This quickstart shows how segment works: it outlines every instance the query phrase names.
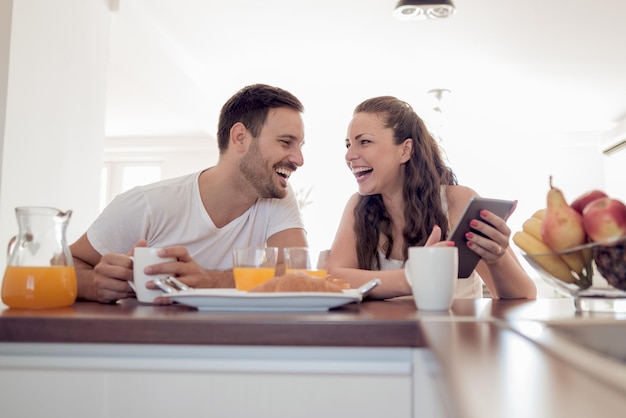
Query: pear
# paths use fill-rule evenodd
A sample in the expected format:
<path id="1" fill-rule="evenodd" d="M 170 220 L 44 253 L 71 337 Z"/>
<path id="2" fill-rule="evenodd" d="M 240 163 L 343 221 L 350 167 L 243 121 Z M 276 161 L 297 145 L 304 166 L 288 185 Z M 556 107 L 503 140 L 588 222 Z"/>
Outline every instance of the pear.
<path id="1" fill-rule="evenodd" d="M 586 237 L 581 214 L 579 213 L 568 204 L 561 190 L 552 185 L 552 176 L 550 176 L 550 189 L 547 196 L 547 205 L 541 231 L 543 242 L 555 251 L 561 251 L 586 243 Z"/>
<path id="2" fill-rule="evenodd" d="M 549 246 L 553 251 L 561 251 L 584 244 L 586 241 L 586 235 L 583 224 L 582 215 L 569 205 L 560 190 L 552 185 L 552 177 L 550 177 L 550 189 L 547 196 L 547 205 L 541 227 L 541 234 L 543 242 Z M 567 253 L 559 254 L 572 271 L 576 273 L 581 282 L 586 282 L 590 279 L 592 272 L 583 252 L 579 250 Z"/>

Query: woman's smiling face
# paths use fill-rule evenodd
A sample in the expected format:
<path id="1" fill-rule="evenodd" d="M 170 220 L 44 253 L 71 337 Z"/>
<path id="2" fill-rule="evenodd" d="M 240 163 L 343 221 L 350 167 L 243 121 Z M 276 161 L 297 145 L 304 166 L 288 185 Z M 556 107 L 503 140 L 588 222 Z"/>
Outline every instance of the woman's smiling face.
<path id="1" fill-rule="evenodd" d="M 354 115 L 348 129 L 346 144 L 347 151 L 345 157 L 348 166 L 357 180 L 360 195 L 387 194 L 394 194 L 401 191 L 404 179 L 404 163 L 409 159 L 412 148 L 412 139 L 406 139 L 400 144 L 394 144 L 394 129 L 386 128 L 382 114 L 359 112 Z"/>

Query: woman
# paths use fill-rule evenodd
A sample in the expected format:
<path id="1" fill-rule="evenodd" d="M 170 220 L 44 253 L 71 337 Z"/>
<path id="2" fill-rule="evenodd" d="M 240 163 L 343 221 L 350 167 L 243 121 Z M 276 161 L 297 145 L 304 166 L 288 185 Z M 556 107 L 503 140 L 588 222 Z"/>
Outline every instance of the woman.
<path id="1" fill-rule="evenodd" d="M 412 294 L 404 275 L 403 268 L 409 247 L 427 245 L 454 245 L 448 241 L 441 241 L 459 219 L 467 203 L 477 193 L 470 188 L 458 185 L 454 173 L 444 164 L 439 147 L 427 130 L 423 122 L 408 104 L 393 97 L 386 96 L 369 99 L 357 106 L 348 129 L 346 161 L 357 181 L 359 190 L 347 203 L 328 260 L 329 273 L 348 282 L 356 287 L 376 277 L 383 281 L 369 296 L 380 299 Z M 467 234 L 467 245 L 482 258 L 470 278 L 458 280 L 455 298 L 482 298 L 482 278 L 494 298 L 536 298 L 536 288 L 534 283 L 522 268 L 509 246 L 510 230 L 503 219 L 488 211 L 481 211 L 482 219 L 472 220 L 472 227 L 486 235 Z"/>

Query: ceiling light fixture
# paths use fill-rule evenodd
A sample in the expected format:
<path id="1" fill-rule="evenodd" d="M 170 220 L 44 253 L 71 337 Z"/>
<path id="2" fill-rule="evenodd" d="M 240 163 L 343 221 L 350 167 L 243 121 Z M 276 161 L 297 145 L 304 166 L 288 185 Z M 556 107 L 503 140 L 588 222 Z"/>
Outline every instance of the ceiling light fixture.
<path id="1" fill-rule="evenodd" d="M 437 19 L 447 18 L 455 13 L 455 7 L 451 0 L 400 0 L 397 5 L 393 13 L 395 17 L 401 20 L 414 20 Z"/>

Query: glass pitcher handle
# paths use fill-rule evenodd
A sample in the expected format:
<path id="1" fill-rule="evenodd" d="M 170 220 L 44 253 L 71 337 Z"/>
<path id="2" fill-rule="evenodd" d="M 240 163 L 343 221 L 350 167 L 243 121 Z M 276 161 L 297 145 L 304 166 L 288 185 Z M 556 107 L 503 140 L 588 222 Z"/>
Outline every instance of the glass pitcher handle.
<path id="1" fill-rule="evenodd" d="M 15 245 L 16 239 L 17 241 L 17 236 L 13 236 L 9 241 L 7 249 L 7 260 L 9 259 Z"/>

